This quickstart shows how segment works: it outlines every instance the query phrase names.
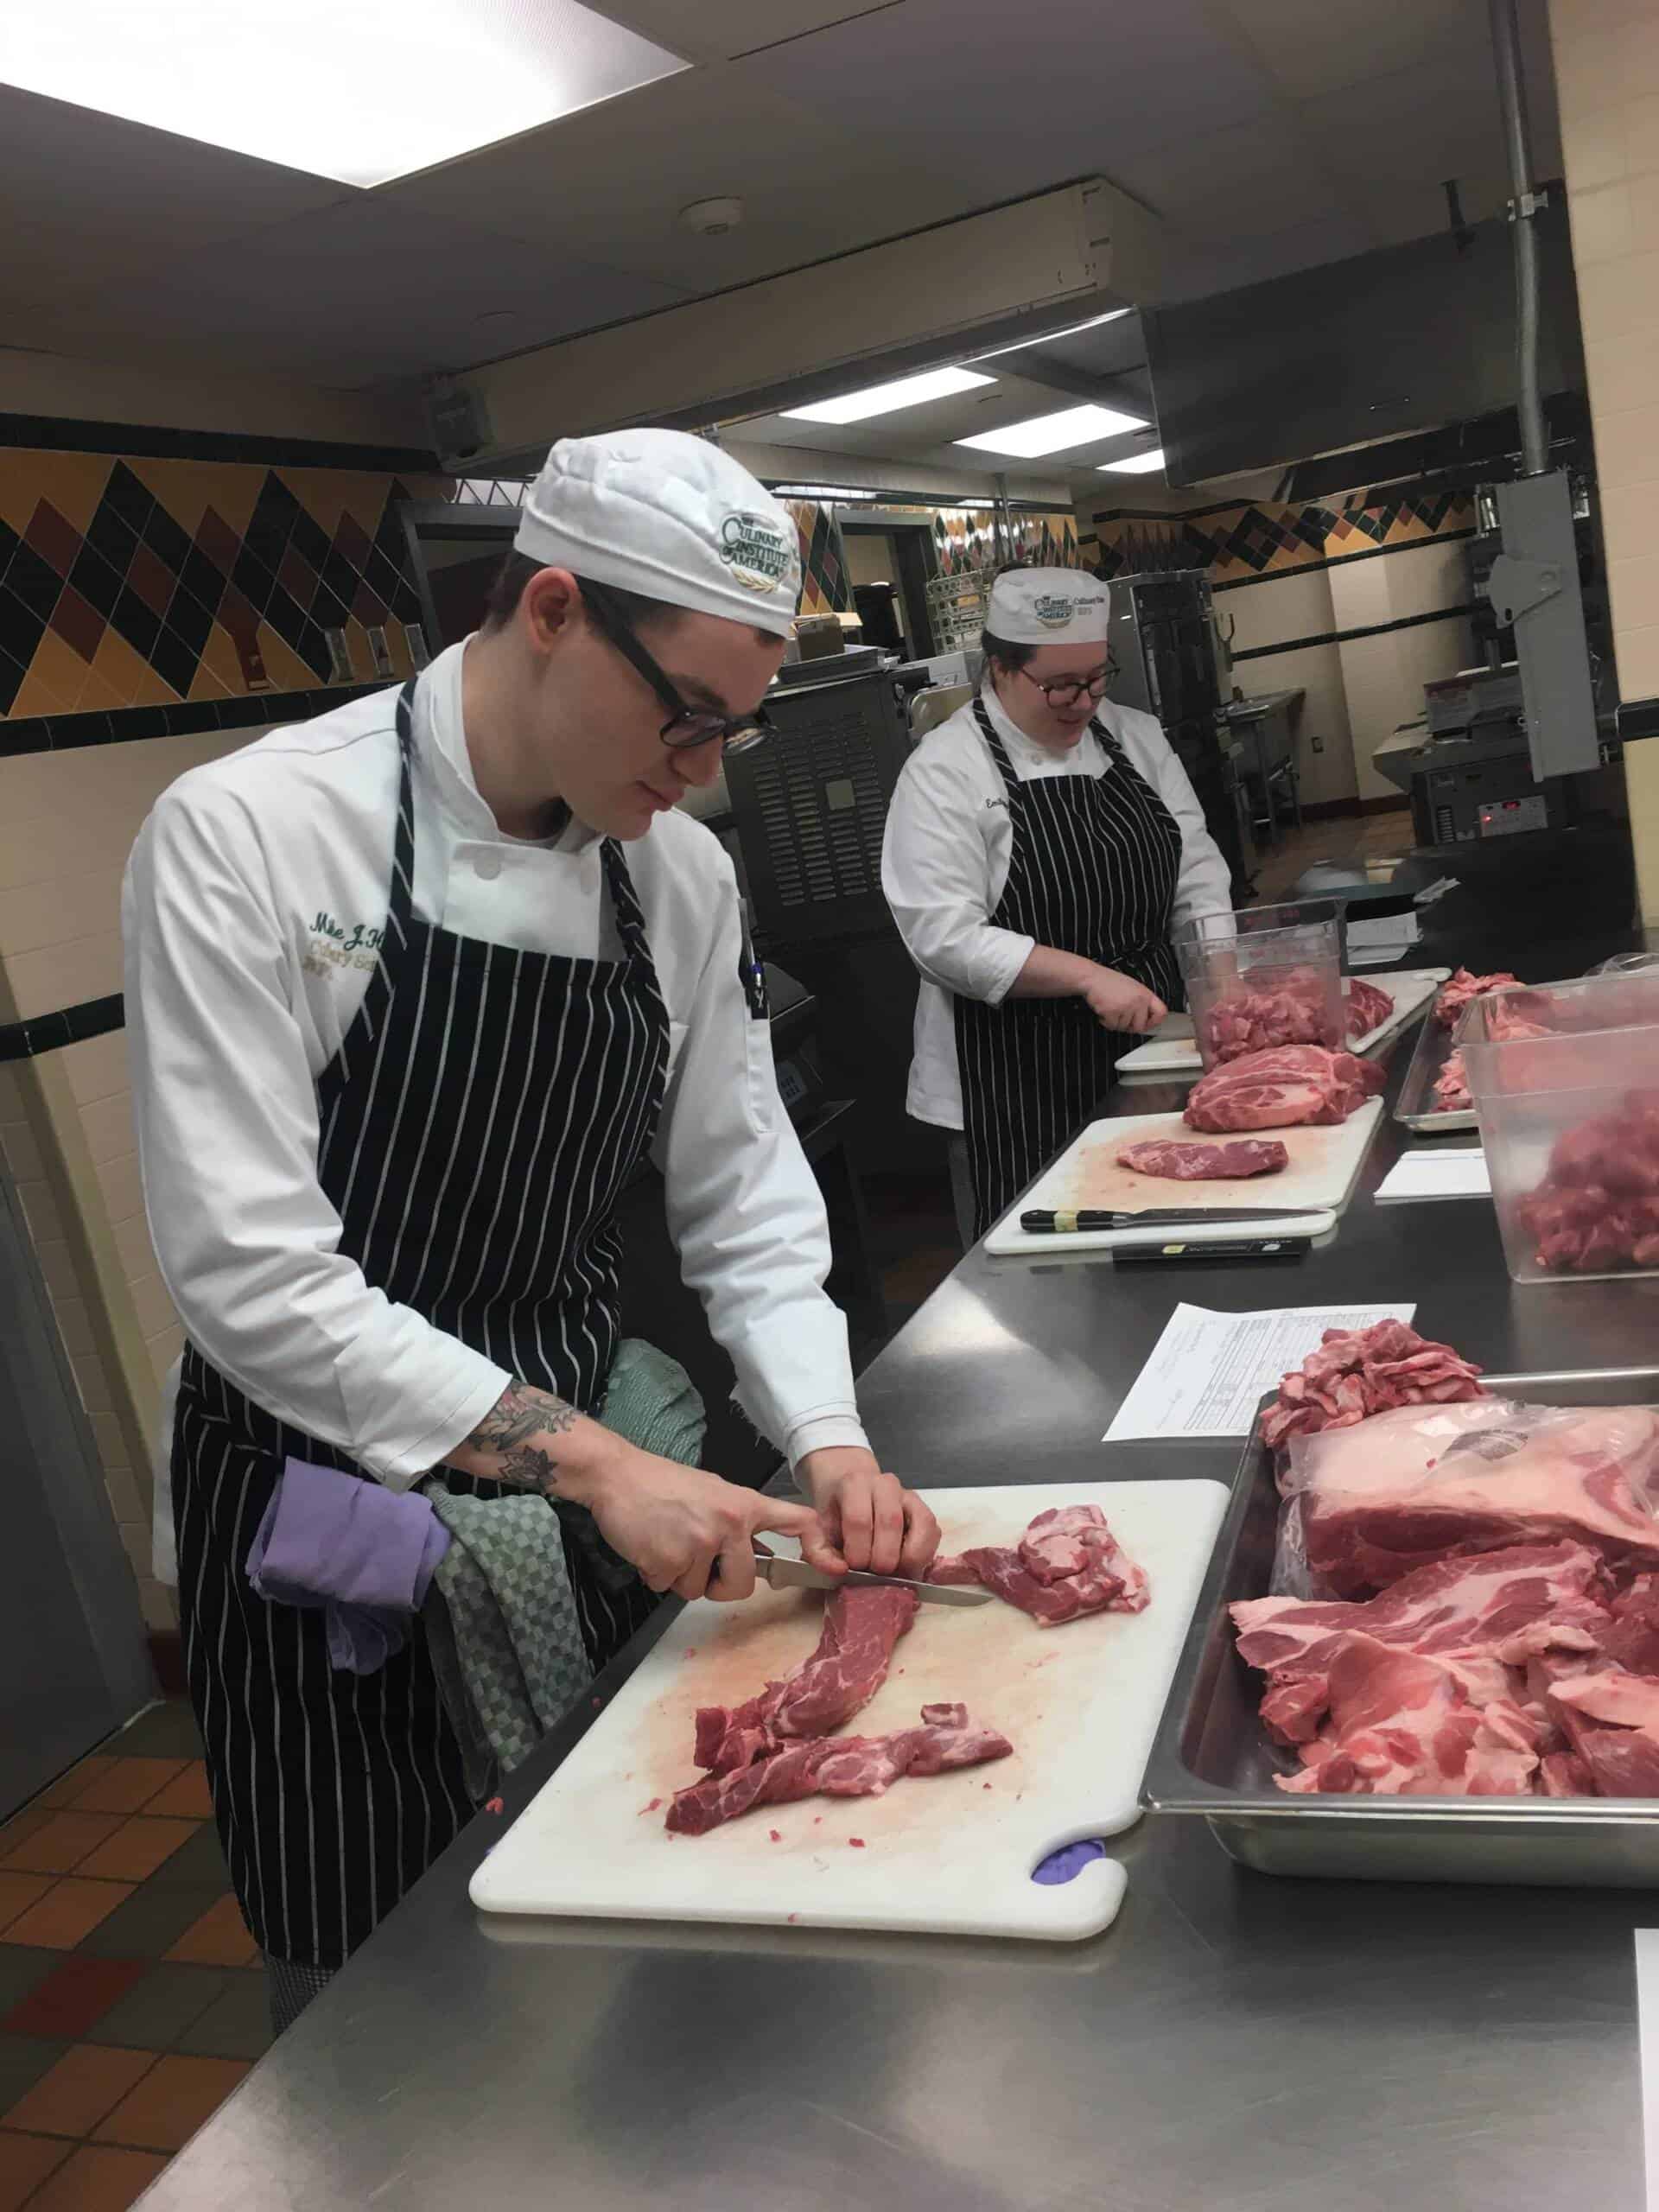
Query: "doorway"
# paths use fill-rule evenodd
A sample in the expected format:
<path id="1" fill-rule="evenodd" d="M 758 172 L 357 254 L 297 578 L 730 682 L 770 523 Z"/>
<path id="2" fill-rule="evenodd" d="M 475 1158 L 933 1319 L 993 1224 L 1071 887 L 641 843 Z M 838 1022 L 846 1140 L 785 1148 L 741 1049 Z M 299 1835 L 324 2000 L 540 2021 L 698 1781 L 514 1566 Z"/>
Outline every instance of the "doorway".
<path id="1" fill-rule="evenodd" d="M 837 515 L 854 595 L 864 629 L 865 642 L 902 652 L 913 661 L 930 658 L 936 650 L 928 612 L 927 583 L 931 570 L 929 528 L 925 522 L 860 520 L 843 507 Z"/>

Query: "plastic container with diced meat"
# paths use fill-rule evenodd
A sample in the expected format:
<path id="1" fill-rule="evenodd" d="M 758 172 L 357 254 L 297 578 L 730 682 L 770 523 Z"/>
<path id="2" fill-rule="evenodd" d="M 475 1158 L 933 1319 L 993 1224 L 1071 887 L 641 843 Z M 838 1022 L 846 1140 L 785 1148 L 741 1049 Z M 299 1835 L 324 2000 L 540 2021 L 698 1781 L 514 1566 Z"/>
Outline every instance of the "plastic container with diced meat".
<path id="1" fill-rule="evenodd" d="M 1173 940 L 1205 1071 L 1249 1052 L 1287 1045 L 1312 1044 L 1338 1050 L 1345 1044 L 1347 1026 L 1342 974 L 1339 911 L 1334 901 L 1304 901 L 1197 917 L 1177 930 Z"/>
<path id="2" fill-rule="evenodd" d="M 1517 1283 L 1558 1282 L 1659 1273 L 1659 972 L 1611 974 L 1494 993 L 1472 1001 L 1459 1033 L 1459 1046 L 1480 1127 L 1508 1266 Z"/>

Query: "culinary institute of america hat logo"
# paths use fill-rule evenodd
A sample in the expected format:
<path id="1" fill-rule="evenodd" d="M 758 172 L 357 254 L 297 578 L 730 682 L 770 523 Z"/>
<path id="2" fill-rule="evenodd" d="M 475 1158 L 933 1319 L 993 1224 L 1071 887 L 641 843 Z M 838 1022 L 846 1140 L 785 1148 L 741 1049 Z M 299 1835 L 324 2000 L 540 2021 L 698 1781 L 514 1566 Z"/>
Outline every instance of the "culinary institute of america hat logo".
<path id="1" fill-rule="evenodd" d="M 1037 597 L 1033 601 L 1032 612 L 1034 619 L 1047 626 L 1058 627 L 1067 624 L 1071 619 L 1076 603 L 1071 597 L 1056 594 L 1047 594 Z"/>
<path id="2" fill-rule="evenodd" d="M 728 513 L 721 524 L 719 544 L 720 556 L 730 569 L 734 580 L 754 592 L 771 594 L 790 581 L 795 566 L 795 550 L 770 517 L 741 511 Z"/>

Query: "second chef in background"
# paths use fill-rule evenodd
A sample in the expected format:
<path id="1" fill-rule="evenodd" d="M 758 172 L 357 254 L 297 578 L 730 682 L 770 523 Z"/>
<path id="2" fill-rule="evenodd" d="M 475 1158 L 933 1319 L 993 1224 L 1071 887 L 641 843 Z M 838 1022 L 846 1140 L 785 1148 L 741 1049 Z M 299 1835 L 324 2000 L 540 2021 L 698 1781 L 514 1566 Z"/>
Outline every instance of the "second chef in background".
<path id="1" fill-rule="evenodd" d="M 965 1242 L 983 1233 L 1059 1148 L 1106 1091 L 1118 1056 L 1181 1000 L 1171 931 L 1188 917 L 1230 907 L 1230 875 L 1185 773 L 1154 716 L 1108 702 L 1109 596 L 1107 584 L 1078 569 L 1011 569 L 994 582 L 984 635 L 985 670 L 979 695 L 922 741 L 900 776 L 889 810 L 883 857 L 883 890 L 921 979 L 907 1103 L 912 1116 L 952 1133 L 952 1173 Z"/>

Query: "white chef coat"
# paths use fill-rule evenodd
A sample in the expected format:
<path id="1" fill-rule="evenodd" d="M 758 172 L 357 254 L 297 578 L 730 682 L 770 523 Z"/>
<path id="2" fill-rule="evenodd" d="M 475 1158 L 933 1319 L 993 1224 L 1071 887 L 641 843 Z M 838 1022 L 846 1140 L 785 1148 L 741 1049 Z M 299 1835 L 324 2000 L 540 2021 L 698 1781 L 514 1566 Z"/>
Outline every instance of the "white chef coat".
<path id="1" fill-rule="evenodd" d="M 334 1441 L 392 1487 L 406 1487 L 448 1456 L 489 1411 L 512 1378 L 500 1367 L 374 1288 L 336 1248 L 341 1223 L 318 1185 L 316 1079 L 334 1056 L 366 990 L 387 909 L 399 772 L 393 690 L 269 735 L 180 779 L 161 798 L 137 838 L 124 887 L 127 1012 L 147 1215 L 163 1277 L 192 1340 L 250 1398 L 302 1431 Z M 831 1257 L 823 1201 L 778 1096 L 766 1025 L 750 1019 L 740 977 L 741 932 L 733 867 L 713 834 L 672 811 L 626 850 L 671 1028 L 670 1071 L 655 1151 L 682 1268 L 737 1370 L 739 1404 L 792 1461 L 824 1445 L 861 1445 L 845 1320 L 822 1290 Z M 544 844 L 505 837 L 476 788 L 461 723 L 461 645 L 443 652 L 420 679 L 414 706 L 415 912 L 445 930 L 544 955 L 620 957 L 596 835 L 576 823 Z"/>
<path id="2" fill-rule="evenodd" d="M 1007 887 L 1014 832 L 1003 779 L 976 724 L 971 701 L 922 739 L 900 774 L 889 810 L 884 839 L 882 882 L 888 906 L 920 976 L 907 1103 L 912 1116 L 953 1130 L 964 1126 L 951 997 L 955 993 L 1000 1004 L 1034 947 L 1032 937 L 992 925 L 988 920 Z M 1208 830 L 1190 781 L 1154 716 L 1103 701 L 1097 716 L 1176 819 L 1183 845 L 1171 927 L 1192 917 L 1231 907 L 1230 874 Z M 1038 745 L 1019 730 L 988 683 L 982 697 L 1020 782 L 1051 776 L 1096 776 L 1115 772 L 1107 753 L 1090 730 L 1063 755 Z"/>

